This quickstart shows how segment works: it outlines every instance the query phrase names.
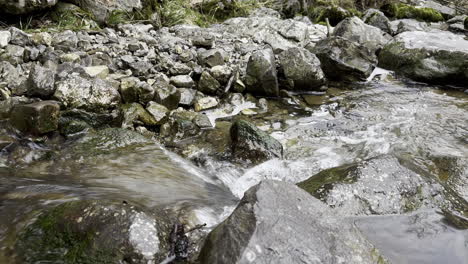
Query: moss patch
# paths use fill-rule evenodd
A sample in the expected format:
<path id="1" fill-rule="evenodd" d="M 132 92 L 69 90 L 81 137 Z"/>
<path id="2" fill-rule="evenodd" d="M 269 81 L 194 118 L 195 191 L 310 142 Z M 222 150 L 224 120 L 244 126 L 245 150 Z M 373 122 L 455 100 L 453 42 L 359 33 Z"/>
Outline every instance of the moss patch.
<path id="1" fill-rule="evenodd" d="M 355 9 L 353 5 L 348 3 L 336 4 L 332 2 L 318 1 L 316 5 L 312 6 L 306 11 L 304 15 L 306 15 L 315 23 L 322 24 L 326 25 L 325 22 L 327 18 L 332 26 L 336 26 L 341 21 L 348 17 L 356 16 L 361 17 L 362 13 Z"/>
<path id="2" fill-rule="evenodd" d="M 411 19 L 416 19 L 420 21 L 431 22 L 435 22 L 444 21 L 443 15 L 438 11 L 434 9 L 430 8 L 416 8 L 416 7 L 400 3 L 398 4 L 393 4 L 387 5 L 382 8 L 382 11 L 388 16 L 400 19 L 408 18 Z"/>

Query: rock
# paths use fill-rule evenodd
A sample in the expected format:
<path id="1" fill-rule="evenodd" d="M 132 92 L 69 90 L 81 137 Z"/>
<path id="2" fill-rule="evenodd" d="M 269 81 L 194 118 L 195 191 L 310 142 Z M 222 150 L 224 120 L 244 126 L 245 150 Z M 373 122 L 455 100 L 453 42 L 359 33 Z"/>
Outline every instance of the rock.
<path id="1" fill-rule="evenodd" d="M 197 126 L 203 129 L 204 128 L 212 128 L 213 126 L 213 125 L 210 120 L 208 116 L 204 114 L 198 114 L 193 121 Z"/>
<path id="2" fill-rule="evenodd" d="M 49 33 L 45 32 L 41 32 L 37 33 L 33 33 L 31 37 L 32 42 L 36 45 L 40 45 L 51 46 L 53 41 L 52 38 L 52 37 Z"/>
<path id="3" fill-rule="evenodd" d="M 153 100 L 155 94 L 155 90 L 152 86 L 145 82 L 140 81 L 137 77 L 129 77 L 127 78 L 123 78 L 120 83 L 120 92 L 123 100 L 127 103 L 137 102 L 145 104 Z"/>
<path id="4" fill-rule="evenodd" d="M 0 119 L 4 119 L 9 118 L 11 111 L 15 105 L 27 104 L 32 103 L 31 99 L 24 97 L 12 96 L 8 98 L 0 101 Z"/>
<path id="5" fill-rule="evenodd" d="M 365 24 L 362 20 L 357 17 L 351 17 L 343 20 L 334 28 L 332 36 L 344 38 L 351 41 L 363 46 L 375 53 L 377 51 L 390 41 L 391 37 L 378 28 Z"/>
<path id="6" fill-rule="evenodd" d="M 395 34 L 398 34 L 409 31 L 430 31 L 431 29 L 428 23 L 424 22 L 422 22 L 412 19 L 402 19 L 400 20 L 396 20 L 391 22 L 392 27 Z"/>
<path id="7" fill-rule="evenodd" d="M 50 262 L 111 263 L 129 262 L 138 263 L 161 262 L 166 258 L 169 250 L 168 237 L 171 230 L 171 224 L 169 219 L 163 211 L 157 212 L 157 217 L 144 211 L 137 207 L 119 202 L 95 201 L 74 201 L 62 204 L 49 211 L 42 213 L 35 222 L 28 226 L 23 232 L 16 245 L 16 249 L 22 261 L 29 263 L 44 262 Z"/>
<path id="8" fill-rule="evenodd" d="M 177 75 L 179 76 L 174 76 L 170 78 L 170 82 L 177 87 L 182 88 L 190 88 L 194 86 L 194 82 L 192 78 L 188 75 Z"/>
<path id="9" fill-rule="evenodd" d="M 157 120 L 155 119 L 153 115 L 146 110 L 143 106 L 138 103 L 127 104 L 121 105 L 121 109 L 123 113 L 123 117 L 122 128 L 132 128 L 139 125 L 154 126 L 158 124 Z"/>
<path id="10" fill-rule="evenodd" d="M 242 160 L 250 161 L 255 164 L 274 158 L 282 159 L 283 155 L 283 148 L 282 144 L 272 137 L 259 129 L 253 124 L 243 120 L 238 120 L 233 123 L 230 132 L 232 143 L 232 151 L 235 158 Z"/>
<path id="11" fill-rule="evenodd" d="M 109 69 L 108 67 L 104 65 L 99 65 L 101 66 L 94 66 L 84 67 L 84 70 L 87 76 L 91 78 L 98 78 L 105 79 L 109 74 Z"/>
<path id="12" fill-rule="evenodd" d="M 66 54 L 62 54 L 64 55 L 60 56 L 60 61 L 63 63 L 69 62 L 70 63 L 79 63 L 81 58 L 79 57 L 81 56 L 75 53 L 68 53 Z"/>
<path id="13" fill-rule="evenodd" d="M 294 90 L 318 90 L 326 82 L 325 76 L 320 66 L 320 62 L 318 58 L 307 50 L 303 48 L 292 48 L 282 52 L 279 56 L 279 65 L 289 87 Z"/>
<path id="14" fill-rule="evenodd" d="M 427 8 L 431 8 L 441 13 L 444 17 L 448 17 L 450 18 L 456 15 L 456 11 L 455 9 L 448 6 L 449 5 L 439 3 L 435 1 L 429 0 L 424 0 L 426 1 L 421 1 L 420 6 L 420 7 Z"/>
<path id="15" fill-rule="evenodd" d="M 379 66 L 386 69 L 393 70 L 397 73 L 418 81 L 433 83 L 450 84 L 464 86 L 468 83 L 468 48 L 468 41 L 461 36 L 448 32 L 437 31 L 425 32 L 417 31 L 419 32 L 404 32 L 395 37 L 394 41 L 385 46 L 379 56 Z"/>
<path id="16" fill-rule="evenodd" d="M 169 112 L 169 110 L 164 106 L 154 102 L 149 102 L 148 107 L 147 105 L 146 109 L 153 117 L 158 125 L 162 124 L 165 120 L 166 119 Z"/>
<path id="17" fill-rule="evenodd" d="M 60 108 L 57 102 L 53 101 L 42 101 L 34 103 L 21 105 L 15 105 L 11 111 L 10 122 L 12 126 L 24 133 L 30 133 L 35 135 L 39 135 L 54 131 L 58 128 L 58 124 L 59 114 Z"/>
<path id="18" fill-rule="evenodd" d="M 153 85 L 153 87 L 155 91 L 154 101 L 166 107 L 170 110 L 176 109 L 178 106 L 181 100 L 181 94 L 179 90 L 172 85 L 169 84 L 164 82 L 159 82 L 159 85 Z"/>
<path id="19" fill-rule="evenodd" d="M 223 83 L 223 84 L 228 82 L 232 74 L 232 70 L 229 66 L 225 65 L 219 65 L 211 68 L 210 71 L 211 76 L 213 76 L 218 82 Z"/>
<path id="20" fill-rule="evenodd" d="M 97 111 L 115 108 L 120 102 L 120 93 L 109 83 L 100 79 L 87 80 L 78 76 L 69 76 L 69 77 L 56 83 L 56 90 L 54 94 L 54 98 L 61 102 L 66 108 L 80 108 L 91 111 Z"/>
<path id="21" fill-rule="evenodd" d="M 28 95 L 35 96 L 43 98 L 48 98 L 54 94 L 55 90 L 55 72 L 47 68 L 45 68 L 39 65 L 35 64 L 30 71 L 28 82 Z"/>
<path id="22" fill-rule="evenodd" d="M 216 94 L 216 93 L 221 86 L 219 82 L 213 77 L 211 75 L 208 71 L 204 71 L 202 74 L 198 83 L 198 90 L 206 94 Z"/>
<path id="23" fill-rule="evenodd" d="M 336 168 L 326 169 L 297 185 L 307 191 L 333 208 L 339 208 L 340 213 L 345 215 L 398 214 L 414 211 L 421 208 L 436 207 L 442 204 L 442 187 L 403 166 L 397 158 L 392 156 L 382 156 L 354 164 L 344 165 Z"/>
<path id="24" fill-rule="evenodd" d="M 117 13 L 122 12 L 127 13 L 131 12 L 135 9 L 139 9 L 143 8 L 141 0 L 70 0 L 70 2 L 82 8 L 82 9 L 92 13 L 94 17 L 98 22 L 103 23 L 107 22 L 107 19 L 115 12 Z"/>
<path id="25" fill-rule="evenodd" d="M 208 96 L 206 97 L 196 98 L 194 102 L 194 108 L 196 112 L 198 112 L 216 107 L 217 106 L 219 102 L 217 98 Z"/>
<path id="26" fill-rule="evenodd" d="M 9 43 L 11 39 L 11 33 L 8 31 L 0 31 L 0 48 L 2 48 L 6 47 Z"/>
<path id="27" fill-rule="evenodd" d="M 442 182 L 444 183 L 445 187 L 450 189 L 450 192 L 457 193 L 455 194 L 463 199 L 468 203 L 468 169 L 465 165 L 468 160 L 467 158 L 452 156 L 446 155 L 448 156 L 435 156 L 429 157 L 433 164 L 430 168 L 434 168 L 433 174 Z M 468 217 L 468 211 L 467 213 L 465 209 L 465 213 Z"/>
<path id="28" fill-rule="evenodd" d="M 323 69 L 328 79 L 337 80 L 348 82 L 361 81 L 365 81 L 370 74 L 371 74 L 377 63 L 377 59 L 374 53 L 365 47 L 357 44 L 349 40 L 339 37 L 332 37 L 321 41 L 316 45 L 313 51 L 320 60 Z"/>
<path id="29" fill-rule="evenodd" d="M 20 46 L 14 45 L 6 45 L 5 49 L 3 54 L 0 54 L 0 61 L 4 61 L 8 62 L 14 66 L 21 64 L 24 62 L 24 56 L 25 48 Z"/>
<path id="30" fill-rule="evenodd" d="M 59 0 L 36 1 L 38 0 L 29 0 L 15 1 L 4 0 L 0 1 L 0 8 L 4 14 L 5 13 L 9 14 L 18 15 L 25 14 L 37 11 L 40 11 L 51 7 L 55 5 L 58 1 Z"/>
<path id="31" fill-rule="evenodd" d="M 10 44 L 12 44 L 24 47 L 32 44 L 31 40 L 30 35 L 23 31 L 15 27 L 10 27 L 9 30 L 10 34 L 11 32 L 11 37 Z"/>
<path id="32" fill-rule="evenodd" d="M 184 110 L 182 111 L 173 111 L 169 118 L 168 122 L 161 126 L 160 132 L 160 136 L 167 144 L 176 143 L 182 140 L 192 138 L 200 134 L 200 128 L 192 121 L 196 118 L 196 113 L 190 112 Z"/>
<path id="33" fill-rule="evenodd" d="M 225 58 L 226 56 L 224 51 L 217 49 L 212 49 L 204 51 L 203 51 L 198 54 L 200 64 L 205 66 L 212 67 L 222 65 L 225 63 Z"/>
<path id="34" fill-rule="evenodd" d="M 55 35 L 52 41 L 52 45 L 56 48 L 58 49 L 66 52 L 71 51 L 77 48 L 78 40 L 77 34 L 72 31 L 68 30 L 62 32 Z"/>
<path id="35" fill-rule="evenodd" d="M 180 93 L 181 97 L 180 98 L 180 105 L 189 107 L 193 105 L 197 91 L 195 89 L 185 88 L 177 88 L 177 89 Z"/>
<path id="36" fill-rule="evenodd" d="M 362 20 L 367 24 L 375 27 L 378 28 L 384 32 L 389 33 L 387 34 L 392 34 L 392 31 L 390 21 L 384 14 L 384 13 L 378 10 L 374 9 L 368 9 L 364 14 L 363 18 Z"/>
<path id="37" fill-rule="evenodd" d="M 247 65 L 245 81 L 246 87 L 246 91 L 256 95 L 277 96 L 279 95 L 278 81 L 274 54 L 271 49 L 266 49 L 264 50 L 255 51 L 250 57 Z"/>
<path id="38" fill-rule="evenodd" d="M 344 261 L 348 263 L 378 263 L 384 261 L 375 248 L 368 242 L 351 221 L 336 216 L 318 200 L 312 197 L 292 184 L 276 181 L 264 181 L 247 191 L 237 207 L 232 214 L 209 234 L 201 251 L 199 261 L 203 263 L 337 263 Z"/>

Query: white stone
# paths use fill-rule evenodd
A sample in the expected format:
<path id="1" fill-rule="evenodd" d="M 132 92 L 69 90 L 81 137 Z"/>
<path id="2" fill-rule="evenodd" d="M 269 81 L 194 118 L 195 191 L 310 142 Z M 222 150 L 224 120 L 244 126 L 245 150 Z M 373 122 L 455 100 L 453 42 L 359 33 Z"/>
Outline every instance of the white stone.
<path id="1" fill-rule="evenodd" d="M 6 47 L 9 43 L 11 39 L 11 33 L 8 31 L 0 31 L 0 48 Z"/>
<path id="2" fill-rule="evenodd" d="M 109 68 L 106 66 L 102 65 L 100 66 L 95 66 L 85 67 L 84 70 L 86 74 L 90 77 L 94 78 L 98 77 L 97 78 L 105 79 L 109 74 Z"/>

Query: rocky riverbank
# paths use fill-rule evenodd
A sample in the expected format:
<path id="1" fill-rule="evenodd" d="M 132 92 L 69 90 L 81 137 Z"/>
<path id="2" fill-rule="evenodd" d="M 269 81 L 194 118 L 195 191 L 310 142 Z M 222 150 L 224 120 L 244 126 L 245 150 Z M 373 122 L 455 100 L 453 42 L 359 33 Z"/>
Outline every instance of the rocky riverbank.
<path id="1" fill-rule="evenodd" d="M 216 23 L 205 27 L 185 23 L 163 28 L 161 23 L 163 16 L 137 23 L 117 23 L 112 27 L 105 26 L 119 11 L 144 9 L 146 1 L 117 1 L 111 8 L 103 2 L 76 1 L 78 5 L 99 20 L 86 22 L 92 29 L 58 30 L 22 30 L 16 27 L 0 29 L 0 172 L 13 173 L 29 168 L 48 174 L 59 168 L 79 171 L 81 162 L 87 163 L 109 153 L 124 156 L 149 144 L 159 144 L 201 167 L 209 167 L 211 161 L 226 162 L 229 166 L 250 169 L 273 160 L 291 159 L 290 149 L 302 143 L 282 140 L 261 124 L 263 120 L 272 120 L 273 131 L 289 127 L 295 120 L 348 89 L 366 89 L 367 85 L 380 81 L 427 84 L 466 94 L 468 90 L 468 15 L 463 5 L 450 6 L 431 1 L 407 4 L 389 3 L 359 12 L 333 5 L 287 1 L 276 10 L 264 7 L 252 10 L 246 17 L 216 13 Z M 191 232 L 180 231 L 202 223 L 184 222 L 188 213 L 178 211 L 178 205 L 161 202 L 160 207 L 150 210 L 126 201 L 96 201 L 66 202 L 51 210 L 32 212 L 11 243 L 2 247 L 5 252 L 20 263 L 64 260 L 68 263 L 168 263 L 175 260 L 208 263 L 240 263 L 277 261 L 283 263 L 385 263 L 397 259 L 387 245 L 374 244 L 368 228 L 356 228 L 352 216 L 402 214 L 421 209 L 441 208 L 446 220 L 457 228 L 467 229 L 467 188 L 466 159 L 433 155 L 427 158 L 431 165 L 391 155 L 383 155 L 320 171 L 309 179 L 291 177 L 288 181 L 300 185 L 276 181 L 264 181 L 239 193 L 233 188 L 225 200 L 232 200 L 248 189 L 232 214 L 210 232 L 198 228 Z M 38 7 L 31 0 L 23 7 L 0 1 L 0 6 L 14 15 L 56 6 L 56 0 Z M 316 136 L 334 127 L 328 125 L 306 134 Z M 420 219 L 437 219 L 433 229 L 441 228 L 440 219 L 430 213 Z M 234 12 L 240 6 L 224 4 L 224 12 Z M 331 25 L 324 23 L 326 17 Z"/>

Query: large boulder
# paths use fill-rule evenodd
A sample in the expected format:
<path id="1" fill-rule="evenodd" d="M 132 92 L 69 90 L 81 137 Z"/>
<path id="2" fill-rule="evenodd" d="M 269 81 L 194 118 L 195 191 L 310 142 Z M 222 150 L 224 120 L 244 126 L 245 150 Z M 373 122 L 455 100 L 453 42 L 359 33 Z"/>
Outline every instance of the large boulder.
<path id="1" fill-rule="evenodd" d="M 30 13 L 36 11 L 38 11 L 49 8 L 55 5 L 59 0 L 23 0 L 19 1 L 5 0 L 0 0 L 0 8 L 2 13 L 17 15 Z"/>
<path id="2" fill-rule="evenodd" d="M 374 9 L 368 9 L 365 13 L 363 17 L 363 20 L 365 23 L 378 28 L 384 32 L 389 33 L 387 34 L 392 34 L 392 30 L 391 26 L 390 21 L 385 15 L 384 13 L 378 10 Z"/>
<path id="3" fill-rule="evenodd" d="M 389 35 L 378 28 L 370 25 L 365 24 L 362 20 L 357 17 L 350 17 L 340 22 L 334 29 L 332 35 L 337 37 L 341 37 L 347 39 L 365 47 L 369 49 L 373 52 L 375 52 L 381 48 L 391 40 L 391 38 Z"/>
<path id="4" fill-rule="evenodd" d="M 246 87 L 246 91 L 253 94 L 271 96 L 279 96 L 279 91 L 276 66 L 275 61 L 275 57 L 271 49 L 265 49 L 263 50 L 255 51 L 250 57 L 247 65 L 245 81 Z"/>
<path id="5" fill-rule="evenodd" d="M 15 105 L 11 111 L 10 122 L 12 126 L 24 133 L 31 133 L 36 135 L 40 135 L 46 133 L 56 130 L 58 127 L 59 114 L 60 108 L 57 102 L 53 101 L 42 101 L 39 102 L 28 104 Z"/>
<path id="6" fill-rule="evenodd" d="M 230 216 L 210 233 L 202 249 L 200 256 L 201 263 L 342 263 L 378 263 L 379 258 L 383 261 L 378 252 L 362 235 L 350 221 L 336 216 L 325 205 L 292 184 L 276 181 L 264 181 L 247 191 L 237 207 Z"/>
<path id="7" fill-rule="evenodd" d="M 279 56 L 279 62 L 281 71 L 285 78 L 287 84 L 291 89 L 298 90 L 320 90 L 326 81 L 325 76 L 321 68 L 320 61 L 316 56 L 305 49 L 297 47 L 298 48 L 291 48 L 283 52 Z"/>
<path id="8" fill-rule="evenodd" d="M 234 157 L 241 160 L 246 160 L 256 164 L 272 158 L 282 158 L 283 154 L 283 145 L 265 132 L 262 131 L 253 124 L 244 120 L 237 120 L 232 126 L 230 132 L 232 143 L 232 149 Z"/>
<path id="9" fill-rule="evenodd" d="M 350 215 L 391 214 L 399 214 L 415 210 L 424 207 L 436 207 L 442 203 L 442 187 L 403 166 L 397 158 L 392 156 L 382 156 L 376 158 L 357 163 L 342 166 L 325 170 L 298 184 L 302 188 L 307 191 L 333 208 L 339 208 L 341 213 Z"/>
<path id="10" fill-rule="evenodd" d="M 463 36 L 454 34 L 449 32 L 437 31 L 425 32 L 416 31 L 412 32 L 404 32 L 395 37 L 394 41 L 385 46 L 379 56 L 379 66 L 394 71 L 399 74 L 418 81 L 433 83 L 448 84 L 464 86 L 468 83 L 468 41 Z"/>
<path id="11" fill-rule="evenodd" d="M 370 74 L 371 74 L 377 63 L 377 59 L 374 52 L 365 47 L 347 39 L 335 36 L 319 41 L 315 47 L 312 50 L 321 61 L 322 68 L 328 78 L 333 80 L 349 82 L 360 81 L 365 81 Z"/>
<path id="12" fill-rule="evenodd" d="M 115 88 L 108 82 L 100 79 L 89 80 L 78 76 L 69 76 L 68 78 L 56 83 L 56 90 L 53 96 L 67 108 L 80 108 L 92 111 L 97 111 L 115 108 L 120 102 L 120 95 L 117 89 Z"/>
<path id="13" fill-rule="evenodd" d="M 51 210 L 40 215 L 36 221 L 30 225 L 22 232 L 16 245 L 16 249 L 21 260 L 27 263 L 61 263 L 159 263 L 167 257 L 169 250 L 168 236 L 171 231 L 171 225 L 166 215 L 161 211 L 155 216 L 127 203 L 119 203 L 99 201 L 76 201 L 62 204 Z"/>

